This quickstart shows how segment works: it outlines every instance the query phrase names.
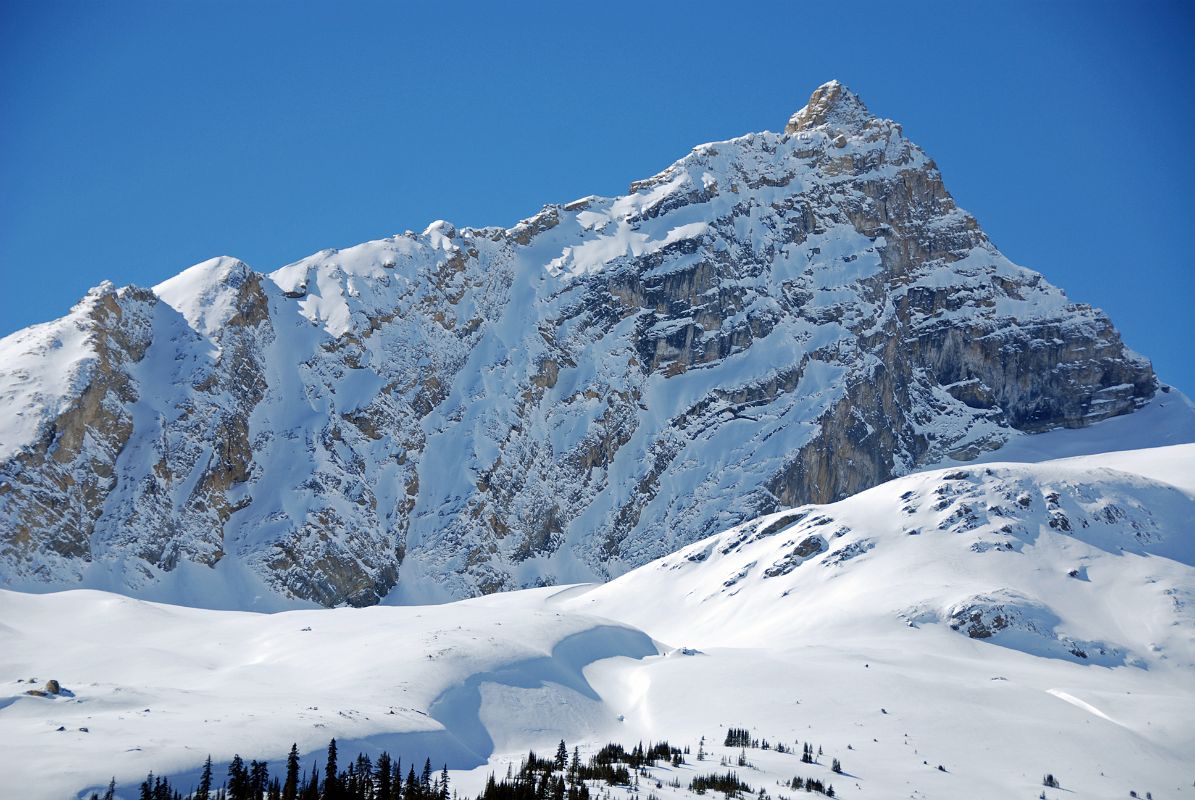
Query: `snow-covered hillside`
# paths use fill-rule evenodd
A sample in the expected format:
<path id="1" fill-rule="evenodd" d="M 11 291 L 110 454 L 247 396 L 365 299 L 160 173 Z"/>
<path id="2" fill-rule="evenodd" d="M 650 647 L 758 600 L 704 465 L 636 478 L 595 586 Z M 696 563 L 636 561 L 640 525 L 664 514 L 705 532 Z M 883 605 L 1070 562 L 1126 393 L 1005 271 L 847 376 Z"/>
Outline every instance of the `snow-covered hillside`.
<path id="1" fill-rule="evenodd" d="M 701 146 L 620 197 L 589 197 L 545 209 L 510 228 L 470 229 L 438 221 L 423 230 L 313 255 L 266 275 L 232 258 L 212 258 L 151 289 L 97 287 L 67 316 L 0 341 L 0 584 L 35 591 L 84 586 L 229 609 L 443 600 L 526 586 L 605 579 L 750 518 L 806 502 L 828 502 L 945 459 L 971 459 L 1023 434 L 1082 427 L 1165 401 L 1148 361 L 1126 348 L 1108 318 L 1006 258 L 950 196 L 933 161 L 892 121 L 874 117 L 851 90 L 834 81 L 819 88 L 780 133 L 763 132 Z"/>
<path id="2" fill-rule="evenodd" d="M 775 796 L 793 775 L 831 779 L 841 797 L 1038 797 L 1042 774 L 1053 773 L 1063 784 L 1048 797 L 1122 798 L 1132 789 L 1159 797 L 1189 796 L 1195 732 L 1195 446 L 1187 445 L 1028 464 L 997 463 L 912 474 L 836 503 L 797 508 L 737 526 L 602 585 L 543 588 L 435 606 L 316 609 L 266 615 L 166 607 L 90 590 L 38 595 L 0 592 L 0 750 L 6 753 L 0 795 L 61 798 L 116 777 L 127 786 L 151 770 L 189 780 L 205 756 L 281 759 L 292 740 L 312 755 L 336 735 L 343 753 L 379 750 L 450 765 L 456 787 L 468 792 L 530 748 L 551 752 L 561 737 L 590 751 L 600 742 L 665 739 L 696 751 L 703 735 L 710 760 L 656 770 L 662 799 L 686 794 L 665 784 L 719 769 L 727 727 L 745 727 L 774 742 L 815 741 L 827 750 L 823 764 L 805 766 L 795 755 L 751 750 L 739 777 Z M 54 677 L 70 694 L 46 698 L 23 694 Z M 842 758 L 845 775 L 830 775 L 828 755 Z"/>
<path id="3" fill-rule="evenodd" d="M 578 607 L 638 625 L 669 641 L 696 636 L 704 642 L 732 646 L 773 642 L 778 634 L 806 641 L 834 632 L 864 637 L 897 618 L 911 628 L 936 622 L 1009 648 L 1086 663 L 1145 666 L 1155 658 L 1195 670 L 1195 608 L 1185 582 L 1195 558 L 1195 444 L 1055 461 L 1034 465 L 1001 463 L 928 472 L 889 482 L 834 504 L 802 507 L 752 521 L 690 546 L 587 593 Z"/>

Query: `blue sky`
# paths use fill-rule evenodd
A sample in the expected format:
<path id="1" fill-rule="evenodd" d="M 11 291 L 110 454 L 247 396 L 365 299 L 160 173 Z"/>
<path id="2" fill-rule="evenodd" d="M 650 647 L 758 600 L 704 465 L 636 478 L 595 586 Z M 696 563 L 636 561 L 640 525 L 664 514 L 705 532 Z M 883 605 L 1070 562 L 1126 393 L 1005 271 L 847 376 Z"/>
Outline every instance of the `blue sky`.
<path id="1" fill-rule="evenodd" d="M 1074 298 L 1107 309 L 1131 346 L 1151 357 L 1162 379 L 1195 393 L 1195 276 L 1186 251 L 1194 220 L 1195 13 L 1184 3 L 760 3 L 469 4 L 253 2 L 0 2 L 0 334 L 60 315 L 101 279 L 149 286 L 213 254 L 235 255 L 264 271 L 318 250 L 378 238 L 442 218 L 464 225 L 508 225 L 550 202 L 625 191 L 630 181 L 655 173 L 699 143 L 764 129 L 778 130 L 817 85 L 833 77 L 847 82 L 878 114 L 893 118 L 936 159 L 953 194 L 1012 260 L 1040 271 Z"/>

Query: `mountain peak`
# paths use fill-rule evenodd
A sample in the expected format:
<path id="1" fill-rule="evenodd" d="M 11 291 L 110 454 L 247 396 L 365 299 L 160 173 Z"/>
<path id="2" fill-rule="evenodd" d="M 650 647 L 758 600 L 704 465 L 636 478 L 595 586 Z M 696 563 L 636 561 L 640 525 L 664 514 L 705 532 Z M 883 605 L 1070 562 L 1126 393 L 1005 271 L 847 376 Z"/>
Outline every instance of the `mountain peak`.
<path id="1" fill-rule="evenodd" d="M 901 473 L 949 459 L 971 459 L 1029 432 L 1076 428 L 1139 409 L 1154 396 L 1157 381 L 1148 362 L 1127 351 L 1107 317 L 1005 258 L 950 197 L 933 162 L 890 123 L 876 119 L 844 85 L 820 86 L 784 136 L 754 134 L 700 146 L 623 197 L 594 197 L 548 209 L 509 229 L 473 229 L 434 221 L 421 236 L 400 236 L 315 254 L 264 276 L 228 257 L 201 263 L 148 291 L 133 289 L 90 301 L 71 317 L 0 340 L 0 490 L 0 585 L 75 587 L 102 576 L 106 586 L 248 608 L 294 601 L 331 605 L 439 601 L 534 583 L 574 583 L 609 577 L 709 534 L 782 507 L 835 501 Z"/>
<path id="2" fill-rule="evenodd" d="M 153 287 L 153 292 L 168 305 L 180 312 L 195 329 L 207 334 L 212 334 L 220 330 L 237 311 L 237 297 L 253 274 L 252 269 L 242 261 L 230 256 L 219 256 L 192 266 L 175 276 Z"/>
<path id="3" fill-rule="evenodd" d="M 785 128 L 785 133 L 789 134 L 810 129 L 824 125 L 831 125 L 842 128 L 853 128 L 873 117 L 860 97 L 843 84 L 836 80 L 832 80 L 816 88 L 806 105 L 792 116 Z"/>

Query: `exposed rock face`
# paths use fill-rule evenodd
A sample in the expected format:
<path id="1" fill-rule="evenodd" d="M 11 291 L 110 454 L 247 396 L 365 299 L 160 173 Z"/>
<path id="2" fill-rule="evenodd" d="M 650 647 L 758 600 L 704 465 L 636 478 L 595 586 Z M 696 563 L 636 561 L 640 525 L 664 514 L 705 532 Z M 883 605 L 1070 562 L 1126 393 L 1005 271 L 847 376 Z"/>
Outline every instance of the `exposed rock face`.
<path id="1" fill-rule="evenodd" d="M 7 584 L 75 584 L 99 573 L 137 593 L 185 574 L 206 592 L 260 583 L 278 595 L 330 604 L 444 598 L 617 573 L 748 518 L 789 505 L 837 499 L 947 455 L 965 458 L 1002 444 L 1011 431 L 1075 427 L 1131 411 L 1152 396 L 1157 384 L 1148 362 L 1126 350 L 1107 318 L 1003 257 L 947 192 L 935 164 L 891 122 L 873 117 L 854 94 L 837 82 L 820 87 L 780 134 L 761 133 L 703 146 L 618 199 L 592 197 L 545 210 L 510 229 L 458 229 L 446 223 L 341 251 L 324 251 L 264 277 L 231 258 L 208 261 L 149 291 L 100 287 L 63 319 L 0 341 L 0 395 L 16 413 L 0 430 L 0 565 Z M 251 604 L 236 593 L 222 604 Z"/>

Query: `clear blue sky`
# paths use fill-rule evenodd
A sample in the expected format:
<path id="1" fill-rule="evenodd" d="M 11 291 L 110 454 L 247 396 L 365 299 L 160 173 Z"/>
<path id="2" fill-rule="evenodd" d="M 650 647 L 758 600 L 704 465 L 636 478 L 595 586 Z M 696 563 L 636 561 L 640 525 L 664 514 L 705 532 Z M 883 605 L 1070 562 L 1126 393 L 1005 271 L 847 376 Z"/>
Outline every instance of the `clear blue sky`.
<path id="1" fill-rule="evenodd" d="M 377 238 L 443 218 L 465 225 L 508 225 L 550 202 L 625 191 L 629 181 L 653 174 L 698 144 L 756 130 L 777 130 L 818 84 L 836 77 L 855 89 L 876 113 L 893 118 L 940 163 L 948 186 L 1011 259 L 1042 272 L 1075 298 L 1107 309 L 1131 346 L 1151 357 L 1162 379 L 1195 393 L 1195 277 L 1188 253 L 1195 222 L 1195 14 L 1190 3 L 881 3 L 603 3 L 481 4 L 0 0 L 0 334 L 63 314 L 87 288 L 104 279 L 149 286 L 204 258 L 228 253 L 266 271 L 320 249 Z"/>

